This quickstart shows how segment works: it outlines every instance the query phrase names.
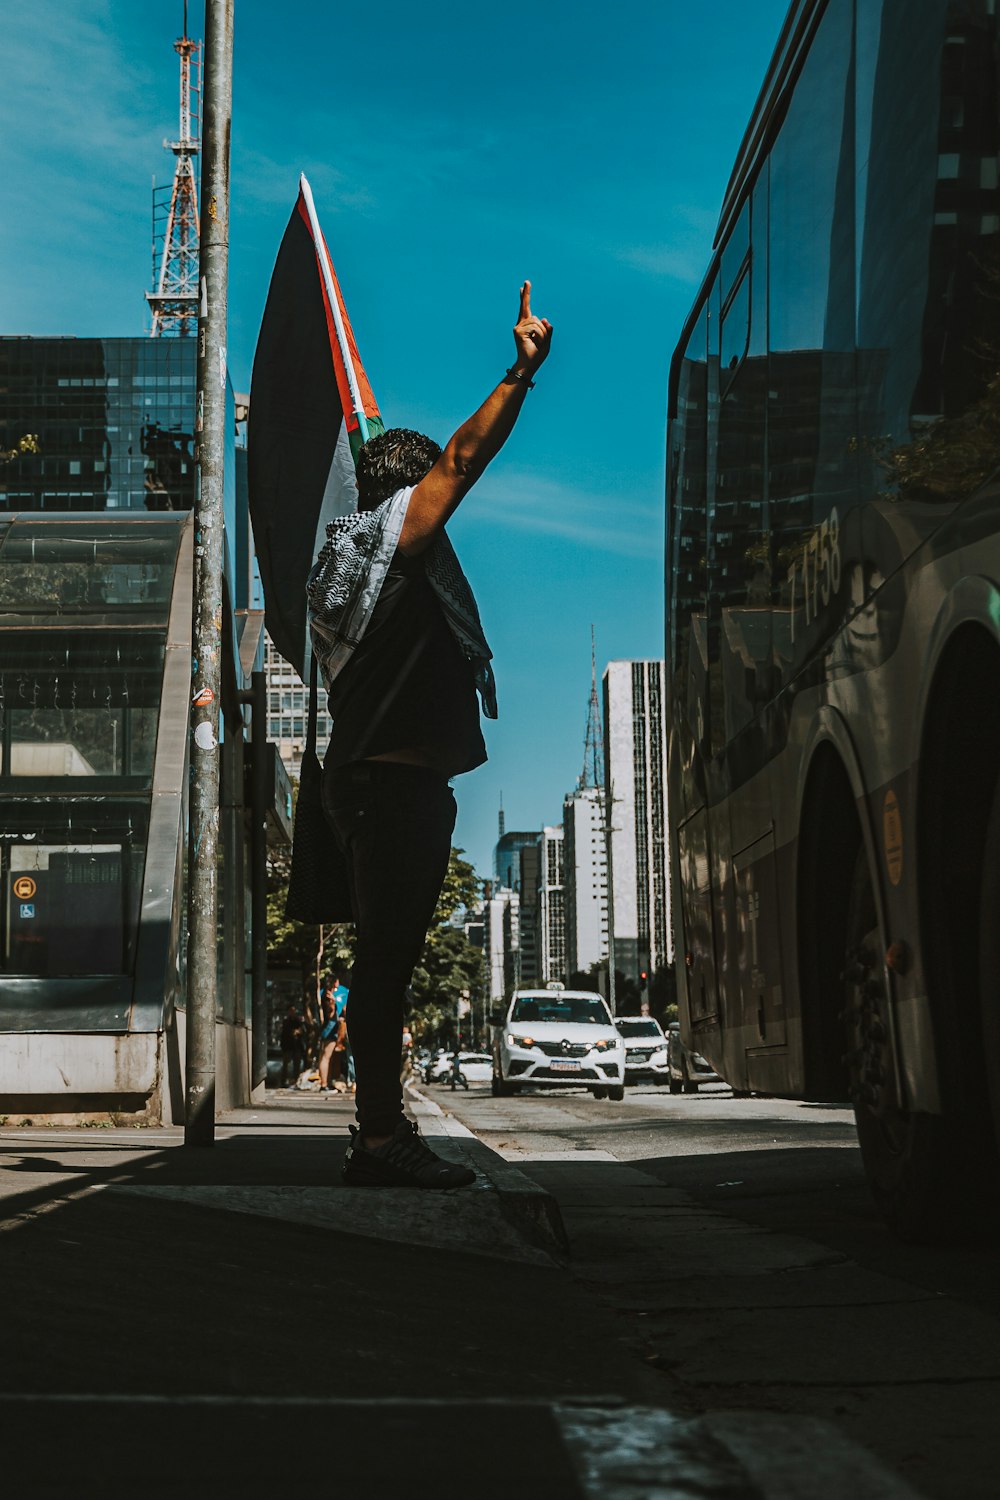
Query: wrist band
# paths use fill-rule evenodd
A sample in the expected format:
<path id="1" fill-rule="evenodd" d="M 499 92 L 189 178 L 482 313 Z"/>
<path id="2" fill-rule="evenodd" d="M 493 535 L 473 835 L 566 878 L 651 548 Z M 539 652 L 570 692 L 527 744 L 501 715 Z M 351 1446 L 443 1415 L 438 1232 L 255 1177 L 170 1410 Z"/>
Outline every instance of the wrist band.
<path id="1" fill-rule="evenodd" d="M 528 378 L 528 372 L 523 370 L 519 370 L 514 367 L 511 367 L 505 371 L 506 375 L 521 383 L 526 382 L 528 390 L 534 387 L 534 381 Z"/>

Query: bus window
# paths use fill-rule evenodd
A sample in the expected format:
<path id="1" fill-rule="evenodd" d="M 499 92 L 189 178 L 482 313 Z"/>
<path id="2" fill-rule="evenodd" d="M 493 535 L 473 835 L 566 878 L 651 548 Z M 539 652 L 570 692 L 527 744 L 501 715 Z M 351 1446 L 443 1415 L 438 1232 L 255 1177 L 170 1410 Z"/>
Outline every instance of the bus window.
<path id="1" fill-rule="evenodd" d="M 668 626 L 673 702 L 687 711 L 673 726 L 681 737 L 683 759 L 688 763 L 695 746 L 700 747 L 705 734 L 702 706 L 707 667 L 706 642 L 707 536 L 706 451 L 707 443 L 707 312 L 703 310 L 691 333 L 680 366 L 676 413 L 672 426 L 672 455 L 669 504 L 670 530 L 668 541 L 671 587 L 668 599 Z"/>
<path id="2" fill-rule="evenodd" d="M 769 696 L 771 643 L 770 614 L 771 579 L 764 490 L 764 445 L 767 381 L 766 358 L 748 356 L 751 339 L 751 289 L 757 273 L 751 250 L 751 206 L 748 198 L 721 258 L 721 296 L 719 382 L 714 495 L 712 522 L 710 592 L 712 604 L 711 669 L 721 675 L 722 712 L 712 719 L 712 747 L 717 753 L 749 722 Z"/>
<path id="3" fill-rule="evenodd" d="M 852 6 L 849 0 L 831 0 L 770 154 L 769 277 L 768 482 L 774 559 L 773 642 L 776 669 L 782 680 L 790 679 L 844 611 L 847 554 L 858 529 L 856 509 L 856 407 L 854 378 L 853 169 Z"/>
<path id="4" fill-rule="evenodd" d="M 1000 358 L 1000 224 L 997 189 L 996 18 L 987 9 L 931 0 L 917 28 L 905 0 L 881 0 L 858 36 L 856 235 L 858 261 L 857 320 L 860 407 L 859 443 L 866 511 L 867 593 L 892 576 L 905 557 L 990 475 L 1000 461 L 995 394 L 988 388 Z M 889 603 L 872 611 L 882 656 L 890 648 L 894 613 Z"/>

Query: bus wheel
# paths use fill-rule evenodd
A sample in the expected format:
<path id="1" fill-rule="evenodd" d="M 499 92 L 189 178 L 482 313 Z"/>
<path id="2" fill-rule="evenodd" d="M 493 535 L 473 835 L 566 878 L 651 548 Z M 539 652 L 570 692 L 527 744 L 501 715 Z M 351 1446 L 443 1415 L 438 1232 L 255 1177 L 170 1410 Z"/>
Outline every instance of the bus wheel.
<path id="1" fill-rule="evenodd" d="M 909 1111 L 902 1101 L 893 1048 L 889 995 L 872 880 L 866 851 L 862 843 L 856 859 L 847 907 L 843 1016 L 848 1049 L 845 1057 L 861 1154 L 870 1190 L 889 1227 L 903 1240 L 920 1243 L 943 1243 L 967 1237 L 974 1206 L 959 1186 L 955 1145 L 943 1117 Z"/>

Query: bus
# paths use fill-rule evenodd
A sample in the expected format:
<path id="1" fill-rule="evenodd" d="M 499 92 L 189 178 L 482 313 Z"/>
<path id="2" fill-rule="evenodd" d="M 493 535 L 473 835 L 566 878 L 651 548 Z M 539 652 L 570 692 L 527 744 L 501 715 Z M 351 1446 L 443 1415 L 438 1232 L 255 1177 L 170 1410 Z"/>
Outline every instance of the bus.
<path id="1" fill-rule="evenodd" d="M 937 1241 L 986 1222 L 997 1194 L 1000 1084 L 1000 206 L 998 195 L 998 29 L 995 0 L 793 0 L 725 191 L 711 259 L 671 361 L 667 436 L 666 623 L 670 864 L 682 1036 L 739 1092 L 853 1103 L 864 1170 L 884 1218 L 903 1238 Z"/>

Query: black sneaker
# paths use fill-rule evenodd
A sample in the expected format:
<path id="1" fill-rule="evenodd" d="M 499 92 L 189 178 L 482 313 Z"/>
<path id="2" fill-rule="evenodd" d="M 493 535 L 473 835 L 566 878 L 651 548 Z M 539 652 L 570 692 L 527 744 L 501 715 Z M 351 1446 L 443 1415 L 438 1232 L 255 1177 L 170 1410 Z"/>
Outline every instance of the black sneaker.
<path id="1" fill-rule="evenodd" d="M 420 1137 L 416 1123 L 402 1118 L 389 1141 L 371 1151 L 360 1144 L 360 1132 L 356 1126 L 350 1126 L 351 1139 L 342 1170 L 342 1180 L 347 1185 L 419 1187 L 429 1189 L 450 1189 L 473 1184 L 476 1175 L 471 1168 L 446 1161 L 437 1156 Z"/>

